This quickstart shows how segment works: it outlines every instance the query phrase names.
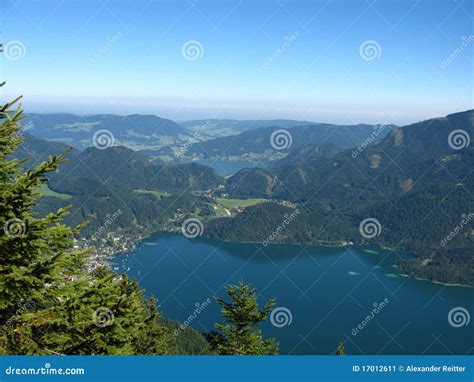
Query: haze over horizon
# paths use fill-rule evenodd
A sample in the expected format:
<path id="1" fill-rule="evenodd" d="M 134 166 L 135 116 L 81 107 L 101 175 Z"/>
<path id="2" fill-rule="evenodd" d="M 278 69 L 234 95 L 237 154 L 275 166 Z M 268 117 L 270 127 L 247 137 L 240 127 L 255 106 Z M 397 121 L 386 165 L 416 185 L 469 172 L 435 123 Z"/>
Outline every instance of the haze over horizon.
<path id="1" fill-rule="evenodd" d="M 29 112 L 69 112 L 81 114 L 153 114 L 178 121 L 214 118 L 245 119 L 292 119 L 334 123 L 389 123 L 404 125 L 473 108 L 472 79 L 473 66 L 470 58 L 473 54 L 472 11 L 467 2 L 453 1 L 388 2 L 372 1 L 278 2 L 214 1 L 159 3 L 136 1 L 84 3 L 50 0 L 41 3 L 1 2 L 2 43 L 7 48 L 17 47 L 6 59 L 2 57 L 0 70 L 8 85 L 2 91 L 8 97 L 25 94 L 24 107 Z M 36 68 L 41 68 L 41 76 L 37 76 Z"/>
<path id="2" fill-rule="evenodd" d="M 82 111 L 70 111 L 76 109 L 73 105 L 67 104 L 61 106 L 55 103 L 42 105 L 33 103 L 28 101 L 24 103 L 27 109 L 26 114 L 31 113 L 50 114 L 61 113 L 81 115 L 85 116 L 92 115 L 110 114 L 123 116 L 136 114 L 145 115 L 154 115 L 158 117 L 172 120 L 178 123 L 188 122 L 194 120 L 211 120 L 215 119 L 244 121 L 245 120 L 298 120 L 315 123 L 340 124 L 391 124 L 399 126 L 404 126 L 435 118 L 441 118 L 448 115 L 466 111 L 472 109 L 458 110 L 441 115 L 435 115 L 410 119 L 409 117 L 398 119 L 396 117 L 381 113 L 374 113 L 370 116 L 365 115 L 360 116 L 355 113 L 347 114 L 349 113 L 330 111 L 321 111 L 318 113 L 321 117 L 315 119 L 305 118 L 299 118 L 300 114 L 287 113 L 290 115 L 295 115 L 295 119 L 285 115 L 284 112 L 277 113 L 274 109 L 269 109 L 261 110 L 256 114 L 254 110 L 248 109 L 242 109 L 238 112 L 234 113 L 228 109 L 192 108 L 181 107 L 176 109 L 169 107 L 159 106 L 155 108 L 160 112 L 153 112 L 153 109 L 146 109 L 141 112 L 134 111 L 132 107 L 127 108 L 126 112 L 119 112 L 117 108 L 97 107 L 88 106 L 84 109 L 77 109 Z M 190 118 L 175 118 L 184 115 L 179 112 L 185 109 Z"/>

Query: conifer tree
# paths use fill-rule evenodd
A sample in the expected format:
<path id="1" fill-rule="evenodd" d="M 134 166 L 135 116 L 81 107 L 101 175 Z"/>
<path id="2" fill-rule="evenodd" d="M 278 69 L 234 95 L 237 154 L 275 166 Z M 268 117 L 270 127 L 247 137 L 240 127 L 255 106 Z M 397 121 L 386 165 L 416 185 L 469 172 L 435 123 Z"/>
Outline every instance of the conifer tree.
<path id="1" fill-rule="evenodd" d="M 51 301 L 57 298 L 55 286 L 64 282 L 64 277 L 71 276 L 80 265 L 86 252 L 72 250 L 71 238 L 78 231 L 61 224 L 61 220 L 68 211 L 61 209 L 42 218 L 38 218 L 31 212 L 35 202 L 39 195 L 37 190 L 47 173 L 55 170 L 63 160 L 65 154 L 50 157 L 47 161 L 29 171 L 21 173 L 20 166 L 25 162 L 8 158 L 23 140 L 20 122 L 24 117 L 20 105 L 14 110 L 10 109 L 18 100 L 4 105 L 0 108 L 0 324 L 3 329 L 11 325 L 18 314 L 42 305 L 44 301 Z"/>
<path id="2" fill-rule="evenodd" d="M 19 105 L 13 109 L 21 97 L 0 107 L 0 354 L 183 354 L 169 328 L 163 324 L 154 299 L 144 300 L 142 290 L 125 275 L 119 275 L 101 267 L 92 273 L 86 272 L 85 264 L 88 259 L 88 251 L 73 248 L 73 239 L 82 227 L 70 228 L 62 222 L 68 212 L 65 208 L 39 217 L 33 210 L 40 196 L 38 190 L 49 172 L 55 171 L 64 161 L 67 151 L 59 155 L 51 156 L 44 162 L 27 171 L 23 170 L 25 160 L 14 159 L 12 155 L 24 139 L 20 120 L 25 118 Z M 227 323 L 216 326 L 221 332 L 217 346 L 219 354 L 277 354 L 278 346 L 274 339 L 264 340 L 256 325 L 265 319 L 274 304 L 272 299 L 259 311 L 255 290 L 242 283 L 226 288 L 232 303 L 218 299 Z"/>
<path id="3" fill-rule="evenodd" d="M 230 303 L 218 297 L 217 301 L 221 306 L 221 311 L 225 320 L 225 324 L 215 324 L 216 328 L 221 332 L 221 336 L 215 336 L 214 339 L 218 339 L 217 348 L 218 353 L 224 355 L 273 355 L 278 354 L 278 344 L 274 338 L 267 339 L 263 339 L 261 332 L 256 326 L 261 322 L 265 320 L 275 304 L 273 299 L 265 303 L 261 310 L 259 307 L 256 292 L 251 286 L 241 282 L 237 285 L 230 285 L 226 287 L 227 294 L 230 298 Z"/>
<path id="4" fill-rule="evenodd" d="M 342 343 L 341 341 L 338 345 L 337 349 L 336 350 L 336 355 L 341 356 L 345 355 L 345 349 L 343 341 Z"/>
<path id="5" fill-rule="evenodd" d="M 171 333 L 160 324 L 160 317 L 153 301 L 145 301 L 136 283 L 107 270 L 99 270 L 92 275 L 86 272 L 84 266 L 88 255 L 87 251 L 73 249 L 73 239 L 81 227 L 71 228 L 61 223 L 68 210 L 62 209 L 41 218 L 32 211 L 40 195 L 37 190 L 49 172 L 55 171 L 64 160 L 66 153 L 54 156 L 29 171 L 22 171 L 23 161 L 12 158 L 12 154 L 22 141 L 22 128 L 20 121 L 24 118 L 20 105 L 12 109 L 19 99 L 0 107 L 0 354 L 134 354 L 138 353 L 159 354 L 171 354 L 177 352 Z"/>
<path id="6" fill-rule="evenodd" d="M 176 354 L 182 354 L 182 351 L 177 344 L 175 339 L 169 330 L 164 327 L 161 323 L 161 318 L 157 308 L 156 300 L 152 297 L 145 302 L 145 313 L 144 328 L 139 332 L 134 341 L 135 354 L 171 355 Z"/>

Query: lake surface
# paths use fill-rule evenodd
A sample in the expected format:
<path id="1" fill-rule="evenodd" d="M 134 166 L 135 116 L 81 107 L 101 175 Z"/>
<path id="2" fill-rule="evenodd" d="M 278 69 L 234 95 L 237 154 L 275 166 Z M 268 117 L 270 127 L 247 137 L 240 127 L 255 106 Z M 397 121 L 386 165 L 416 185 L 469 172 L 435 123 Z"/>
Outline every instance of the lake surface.
<path id="1" fill-rule="evenodd" d="M 204 159 L 196 161 L 196 162 L 210 167 L 214 169 L 219 175 L 224 176 L 232 176 L 243 168 L 262 167 L 266 168 L 267 164 L 265 163 L 260 163 L 244 161 L 234 161 L 218 160 Z"/>
<path id="2" fill-rule="evenodd" d="M 159 233 L 141 243 L 135 251 L 117 255 L 112 262 L 118 272 L 125 272 L 137 279 L 146 292 L 158 298 L 160 309 L 165 316 L 175 320 L 184 321 L 196 311 L 196 307 L 210 298 L 212 302 L 201 309 L 189 326 L 201 331 L 213 330 L 213 323 L 221 321 L 220 310 L 213 296 L 225 296 L 224 285 L 243 280 L 256 288 L 262 301 L 275 297 L 282 313 L 276 315 L 275 326 L 268 320 L 261 327 L 265 336 L 273 336 L 280 341 L 280 354 L 332 354 L 340 341 L 345 342 L 346 354 L 463 354 L 473 353 L 474 323 L 455 328 L 449 323 L 448 316 L 452 308 L 462 307 L 472 314 L 474 310 L 474 288 L 446 286 L 404 277 L 392 265 L 398 255 L 384 251 L 353 247 L 339 248 L 292 245 L 233 244 L 188 239 L 178 234 Z M 365 320 L 369 314 L 372 318 Z"/>

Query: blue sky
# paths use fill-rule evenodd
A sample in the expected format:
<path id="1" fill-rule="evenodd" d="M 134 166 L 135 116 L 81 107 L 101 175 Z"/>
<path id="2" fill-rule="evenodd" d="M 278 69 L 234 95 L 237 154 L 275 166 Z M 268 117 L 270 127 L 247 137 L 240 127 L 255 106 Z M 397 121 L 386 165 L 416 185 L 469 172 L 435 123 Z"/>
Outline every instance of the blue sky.
<path id="1" fill-rule="evenodd" d="M 201 118 L 289 118 L 328 122 L 389 122 L 401 124 L 473 108 L 473 2 L 469 0 L 421 1 L 330 1 L 179 1 L 105 1 L 23 1 L 1 0 L 0 39 L 6 49 L 8 42 L 21 41 L 21 56 L 16 60 L 8 59 L 5 53 L 1 56 L 1 77 L 8 82 L 3 97 L 23 93 L 27 110 L 44 112 L 67 111 L 79 113 L 151 113 L 178 120 Z M 190 41 L 197 41 L 198 59 L 183 54 L 183 45 Z M 360 52 L 365 43 L 375 48 L 373 57 Z"/>

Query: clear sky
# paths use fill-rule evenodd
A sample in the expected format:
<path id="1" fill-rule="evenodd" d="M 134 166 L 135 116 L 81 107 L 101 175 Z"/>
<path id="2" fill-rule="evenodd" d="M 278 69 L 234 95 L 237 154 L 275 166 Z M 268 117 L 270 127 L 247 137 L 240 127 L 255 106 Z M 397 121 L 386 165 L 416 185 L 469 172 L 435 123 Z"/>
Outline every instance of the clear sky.
<path id="1" fill-rule="evenodd" d="M 173 1 L 125 0 L 41 1 L 1 0 L 0 39 L 6 51 L 1 55 L 1 78 L 8 82 L 2 97 L 23 93 L 27 110 L 44 112 L 67 111 L 79 113 L 150 113 L 178 120 L 201 118 L 286 118 L 338 123 L 347 122 L 389 122 L 401 124 L 473 108 L 473 57 L 474 41 L 472 0 L 383 1 L 357 0 L 335 1 L 271 1 L 255 0 Z"/>

